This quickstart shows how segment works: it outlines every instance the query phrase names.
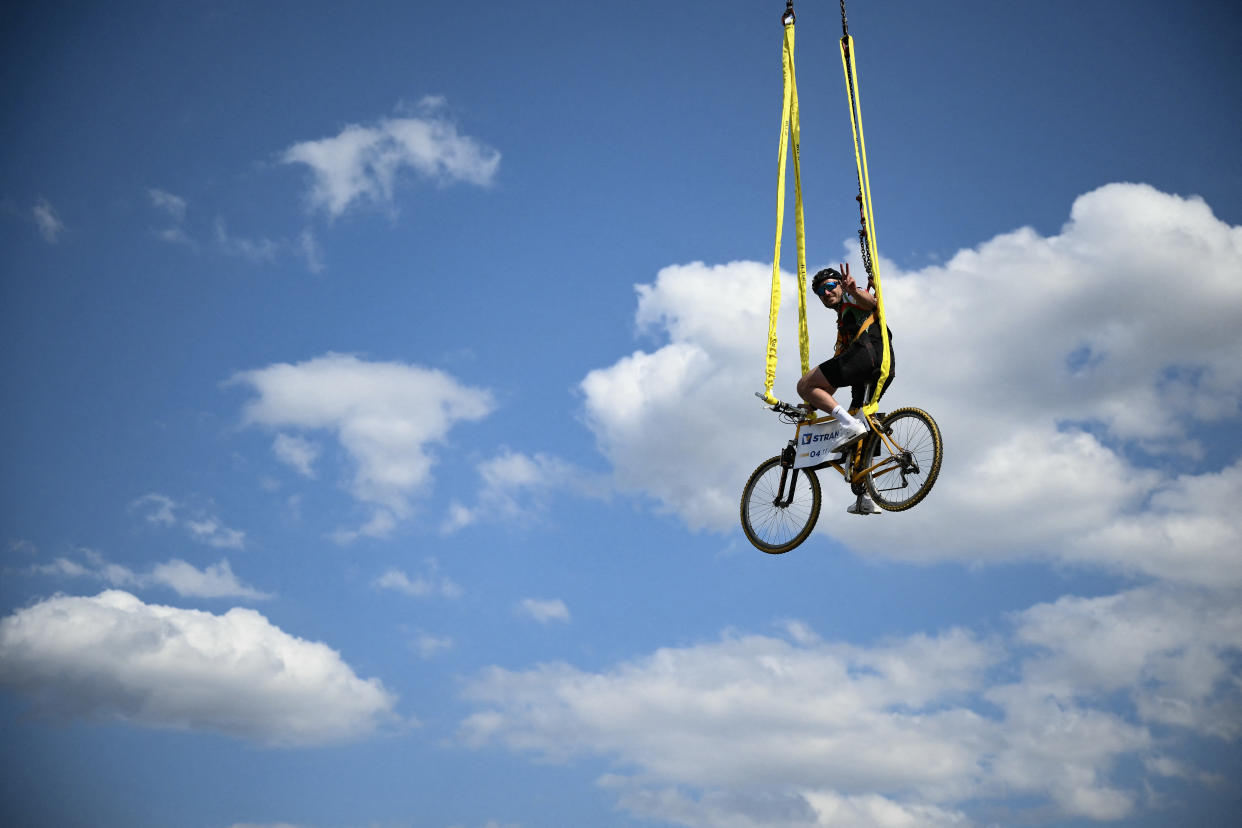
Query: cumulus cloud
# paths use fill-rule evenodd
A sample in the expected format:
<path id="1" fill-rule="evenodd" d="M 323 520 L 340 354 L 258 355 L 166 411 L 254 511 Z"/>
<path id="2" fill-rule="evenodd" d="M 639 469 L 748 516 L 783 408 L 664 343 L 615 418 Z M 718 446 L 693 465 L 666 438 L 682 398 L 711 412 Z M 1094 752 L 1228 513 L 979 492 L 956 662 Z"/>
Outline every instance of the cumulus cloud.
<path id="1" fill-rule="evenodd" d="M 1242 735 L 1242 708 L 1236 657 L 1242 649 L 1242 612 L 1235 604 L 1224 608 L 1219 594 L 1191 591 L 1175 591 L 1151 587 L 1099 598 L 1065 597 L 1051 604 L 1039 605 L 1017 615 L 1017 640 L 1040 648 L 1042 653 L 1024 663 L 1023 685 L 1050 698 L 1070 698 L 1082 692 L 1104 694 L 1121 691 L 1131 693 L 1141 720 L 1182 727 L 1222 739 L 1233 740 Z M 1222 687 L 1232 684 L 1234 693 L 1222 693 Z"/>
<path id="2" fill-rule="evenodd" d="M 323 251 L 313 231 L 309 228 L 304 228 L 296 240 L 295 249 L 304 260 L 309 271 L 315 274 L 322 274 L 326 268 Z"/>
<path id="3" fill-rule="evenodd" d="M 456 125 L 445 115 L 443 99 L 427 97 L 406 117 L 385 118 L 372 125 L 349 124 L 337 136 L 297 143 L 283 152 L 280 160 L 285 163 L 306 165 L 312 173 L 312 187 L 307 200 L 312 208 L 324 210 L 332 219 L 338 217 L 353 205 L 365 201 L 390 205 L 401 176 L 407 172 L 440 184 L 463 183 L 486 186 L 492 182 L 500 163 L 500 152 L 473 138 L 460 134 Z"/>
<path id="4" fill-rule="evenodd" d="M 45 199 L 40 199 L 33 208 L 31 214 L 43 239 L 50 244 L 55 244 L 65 229 L 65 225 L 54 207 Z"/>
<path id="5" fill-rule="evenodd" d="M 308 227 L 292 238 L 286 236 L 273 239 L 265 236 L 250 237 L 232 232 L 223 217 L 217 217 L 211 227 L 211 235 L 204 239 L 187 227 L 188 202 L 185 198 L 159 188 L 149 188 L 147 194 L 152 206 L 162 214 L 168 224 L 162 228 L 154 231 L 156 238 L 169 243 L 183 245 L 196 251 L 205 248 L 229 257 L 243 259 L 253 264 L 272 264 L 283 258 L 301 259 L 311 273 L 319 274 L 325 270 L 323 251 L 313 231 Z"/>
<path id="6" fill-rule="evenodd" d="M 290 636 L 253 610 L 235 608 L 222 615 L 147 603 L 123 591 L 107 591 L 93 597 L 58 596 L 18 611 L 0 621 L 0 684 L 30 697 L 37 712 L 49 716 L 120 720 L 145 726 L 183 730 L 211 731 L 266 745 L 302 746 L 343 741 L 366 736 L 391 717 L 395 700 L 378 679 L 362 679 L 327 645 Z"/>
<path id="7" fill-rule="evenodd" d="M 244 259 L 253 263 L 273 263 L 286 247 L 285 243 L 262 237 L 258 238 L 249 238 L 238 236 L 230 232 L 224 219 L 219 217 L 214 224 L 216 247 L 227 255 Z"/>
<path id="8" fill-rule="evenodd" d="M 182 596 L 217 598 L 232 597 L 263 599 L 270 596 L 240 582 L 232 571 L 229 562 L 224 559 L 201 570 L 182 560 L 173 559 L 165 563 L 155 565 L 148 576 L 138 576 L 138 583 L 149 582 L 168 586 Z"/>
<path id="9" fill-rule="evenodd" d="M 725 528 L 735 522 L 736 502 L 750 468 L 779 450 L 784 429 L 767 419 L 751 394 L 763 388 L 763 350 L 766 339 L 766 297 L 770 266 L 745 262 L 712 267 L 698 263 L 662 269 L 655 285 L 638 285 L 638 325 L 641 333 L 667 332 L 671 342 L 651 353 L 638 351 L 607 368 L 591 371 L 581 383 L 588 423 L 602 452 L 612 464 L 618 488 L 651 496 L 662 508 L 677 512 L 692 528 Z M 693 388 L 714 388 L 711 416 L 695 418 L 693 432 L 687 428 L 687 400 Z M 798 371 L 787 355 L 778 365 L 779 386 L 791 387 Z M 676 451 L 669 451 L 670 435 L 683 435 Z"/>
<path id="10" fill-rule="evenodd" d="M 228 560 L 224 559 L 201 570 L 186 561 L 174 559 L 153 566 L 149 572 L 141 573 L 127 567 L 107 561 L 102 555 L 93 550 L 82 549 L 86 562 L 81 563 L 65 558 L 58 558 L 52 563 L 33 567 L 31 571 L 37 574 L 73 578 L 88 578 L 101 581 L 115 587 L 140 588 L 160 586 L 172 589 L 181 597 L 266 599 L 271 596 L 241 582 L 233 572 Z"/>
<path id="11" fill-rule="evenodd" d="M 274 428 L 330 432 L 353 462 L 355 472 L 348 488 L 356 499 L 371 509 L 370 519 L 359 528 L 337 532 L 338 541 L 347 542 L 361 536 L 384 537 L 412 513 L 412 498 L 429 483 L 434 460 L 430 447 L 445 440 L 454 424 L 482 419 L 492 411 L 493 401 L 489 391 L 464 385 L 442 371 L 396 362 L 368 362 L 351 355 L 330 353 L 298 364 L 280 363 L 235 375 L 228 383 L 246 386 L 258 394 L 244 408 L 245 423 Z"/>
<path id="12" fill-rule="evenodd" d="M 160 493 L 149 493 L 134 500 L 130 505 L 131 510 L 141 513 L 146 522 L 166 527 L 180 527 L 196 540 L 215 548 L 242 549 L 245 545 L 245 532 L 227 527 L 216 517 L 200 507 L 186 506 Z"/>
<path id="13" fill-rule="evenodd" d="M 314 442 L 301 437 L 281 433 L 276 435 L 273 444 L 273 452 L 279 460 L 292 467 L 302 475 L 309 478 L 315 477 L 313 465 L 320 453 L 320 446 Z"/>
<path id="14" fill-rule="evenodd" d="M 451 599 L 460 597 L 462 593 L 461 587 L 449 578 L 440 574 L 438 562 L 434 559 L 427 559 L 423 564 L 421 573 L 412 577 L 397 568 L 390 568 L 374 581 L 374 586 L 381 589 L 393 590 L 414 597 L 422 597 L 437 596 Z"/>
<path id="15" fill-rule="evenodd" d="M 178 508 L 176 502 L 167 496 L 156 493 L 149 493 L 140 497 L 131 503 L 131 508 L 143 512 L 144 519 L 148 522 L 165 526 L 174 526 L 178 522 L 175 513 Z"/>
<path id="16" fill-rule="evenodd" d="M 1166 585 L 1090 599 L 1067 598 L 1016 613 L 1006 634 L 982 636 L 963 629 L 907 636 L 865 647 L 820 639 L 804 624 L 788 624 L 784 636 L 730 633 L 715 641 L 668 648 L 593 672 L 557 662 L 519 671 L 491 667 L 469 680 L 464 694 L 478 709 L 463 721 L 458 735 L 469 746 L 499 745 L 554 761 L 585 755 L 610 759 L 618 770 L 601 779 L 623 808 L 638 816 L 690 826 L 954 825 L 971 823 L 971 809 L 1018 796 L 1069 818 L 1116 819 L 1135 813 L 1144 800 L 1140 790 L 1119 780 L 1116 767 L 1125 760 L 1152 761 L 1144 785 L 1172 777 L 1206 781 L 1178 752 L 1191 732 L 1236 740 L 1238 733 L 1223 726 L 1242 697 L 1237 671 L 1242 613 L 1234 595 Z M 1117 693 L 1129 694 L 1132 714 L 1113 712 Z M 1178 719 L 1166 710 L 1208 710 L 1200 718 Z M 1167 728 L 1159 741 L 1150 732 L 1154 724 Z"/>
<path id="17" fill-rule="evenodd" d="M 153 206 L 165 213 L 177 223 L 184 221 L 187 209 L 187 202 L 184 198 L 158 188 L 149 188 L 148 194 Z"/>
<path id="18" fill-rule="evenodd" d="M 835 828 L 942 828 L 970 825 L 969 820 L 960 812 L 929 805 L 904 805 L 879 795 L 842 796 L 829 791 L 808 791 L 801 793 L 775 793 L 759 798 L 715 790 L 696 798 L 674 788 L 656 790 L 637 787 L 610 776 L 603 784 L 609 787 L 618 787 L 618 804 L 625 810 L 641 818 L 695 828 L 809 828 L 813 826 L 831 826 Z"/>
<path id="19" fill-rule="evenodd" d="M 155 236 L 162 241 L 185 246 L 198 251 L 199 245 L 186 229 L 185 222 L 189 204 L 185 198 L 159 188 L 148 188 L 147 194 L 152 206 L 162 214 L 167 224 L 161 229 L 155 230 Z"/>
<path id="20" fill-rule="evenodd" d="M 924 560 L 965 557 L 973 561 L 1037 555 L 1192 582 L 1242 584 L 1242 531 L 1220 505 L 1242 495 L 1238 457 L 1205 451 L 1200 425 L 1238 420 L 1242 398 L 1242 281 L 1242 229 L 1220 222 L 1202 200 L 1161 193 L 1144 184 L 1111 184 L 1078 198 L 1061 233 L 1047 238 L 1026 227 L 959 253 L 944 265 L 907 272 L 884 260 L 881 269 L 896 352 L 897 379 L 881 408 L 918 405 L 934 414 L 945 437 L 945 465 L 930 499 L 910 512 L 868 520 L 821 521 L 821 528 L 863 552 Z M 637 329 L 663 343 L 589 373 L 581 383 L 587 421 L 621 488 L 644 495 L 697 530 L 734 531 L 739 490 L 754 466 L 780 449 L 789 434 L 751 395 L 762 387 L 770 265 L 751 262 L 709 266 L 699 263 L 667 267 L 638 290 Z M 776 392 L 790 398 L 798 371 L 795 282 L 786 275 Z M 814 305 L 809 310 L 814 360 L 831 351 L 833 317 Z M 712 415 L 686 424 L 686 395 L 711 387 Z M 1171 474 L 1161 457 L 1203 458 L 1207 469 Z M 825 510 L 842 512 L 851 495 L 828 479 Z M 1177 301 L 1174 284 L 1191 291 L 1194 300 Z M 669 451 L 669 435 L 678 435 L 677 451 Z"/>
<path id="21" fill-rule="evenodd" d="M 211 516 L 202 520 L 187 520 L 185 524 L 191 535 L 214 547 L 241 549 L 244 544 L 244 533 L 239 530 L 234 530 L 224 526 L 216 519 Z"/>
<path id="22" fill-rule="evenodd" d="M 313 231 L 306 227 L 294 238 L 286 237 L 270 238 L 265 236 L 251 237 L 239 235 L 231 231 L 223 218 L 217 218 L 214 224 L 214 241 L 212 249 L 226 256 L 241 259 L 255 265 L 269 265 L 286 258 L 300 259 L 311 273 L 320 274 L 326 269 L 323 251 Z M 191 247 L 199 247 L 180 226 L 160 234 L 167 241 L 188 243 Z"/>
<path id="23" fill-rule="evenodd" d="M 451 650 L 454 645 L 453 638 L 446 636 L 436 636 L 419 630 L 411 642 L 412 649 L 423 659 L 429 659 L 441 652 Z"/>
<path id="24" fill-rule="evenodd" d="M 518 602 L 518 610 L 523 614 L 541 623 L 546 624 L 554 621 L 564 623 L 570 620 L 569 610 L 562 600 L 558 599 L 545 600 L 539 599 L 527 598 Z"/>
<path id="25" fill-rule="evenodd" d="M 538 519 L 543 513 L 552 494 L 567 493 L 589 497 L 605 497 L 608 490 L 608 482 L 561 459 L 542 453 L 531 455 L 502 448 L 497 455 L 477 464 L 481 484 L 477 502 L 472 508 L 456 502 L 450 505 L 449 513 L 441 527 L 442 532 L 450 533 L 479 521 L 501 520 L 510 526 L 523 524 Z"/>

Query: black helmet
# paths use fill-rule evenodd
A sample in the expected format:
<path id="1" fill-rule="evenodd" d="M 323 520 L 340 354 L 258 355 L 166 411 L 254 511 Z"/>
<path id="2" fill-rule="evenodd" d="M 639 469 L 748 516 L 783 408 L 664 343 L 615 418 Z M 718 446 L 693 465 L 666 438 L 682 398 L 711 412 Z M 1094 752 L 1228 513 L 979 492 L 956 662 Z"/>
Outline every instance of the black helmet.
<path id="1" fill-rule="evenodd" d="M 811 285 L 813 292 L 817 291 L 820 286 L 826 281 L 833 280 L 840 282 L 845 279 L 840 272 L 833 268 L 829 267 L 818 271 L 813 277 Z"/>

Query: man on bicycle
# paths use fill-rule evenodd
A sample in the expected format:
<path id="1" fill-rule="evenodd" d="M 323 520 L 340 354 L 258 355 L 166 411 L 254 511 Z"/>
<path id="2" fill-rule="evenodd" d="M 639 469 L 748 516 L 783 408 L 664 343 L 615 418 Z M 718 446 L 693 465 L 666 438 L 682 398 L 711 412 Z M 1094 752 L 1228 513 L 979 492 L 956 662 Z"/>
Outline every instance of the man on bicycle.
<path id="1" fill-rule="evenodd" d="M 877 302 L 870 289 L 860 290 L 852 277 L 832 268 L 825 268 L 814 275 L 811 286 L 825 307 L 836 311 L 838 333 L 833 357 L 813 368 L 798 381 L 797 392 L 811 410 L 818 409 L 829 413 L 845 428 L 845 438 L 840 448 L 848 447 L 868 432 L 867 424 L 850 414 L 863 406 L 871 386 L 878 380 L 882 362 L 883 340 L 876 314 Z M 848 508 L 849 513 L 864 514 L 878 513 L 878 509 L 866 496 L 860 496 L 857 503 Z M 840 387 L 851 386 L 851 411 L 846 411 L 833 396 Z M 881 396 L 896 376 L 890 334 L 889 341 L 890 369 Z"/>

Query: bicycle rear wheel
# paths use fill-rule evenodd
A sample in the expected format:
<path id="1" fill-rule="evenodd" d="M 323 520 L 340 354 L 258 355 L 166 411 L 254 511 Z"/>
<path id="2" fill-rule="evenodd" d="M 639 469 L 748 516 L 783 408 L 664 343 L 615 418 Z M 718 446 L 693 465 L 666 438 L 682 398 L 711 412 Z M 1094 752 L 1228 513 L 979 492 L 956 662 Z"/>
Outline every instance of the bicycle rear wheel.
<path id="1" fill-rule="evenodd" d="M 911 508 L 925 498 L 937 479 L 942 459 L 942 443 L 938 426 L 929 414 L 917 408 L 908 407 L 895 410 L 882 421 L 881 428 L 889 436 L 887 441 L 877 434 L 870 437 L 862 455 L 874 464 L 863 480 L 867 492 L 877 505 L 888 511 L 901 511 Z"/>
<path id="2" fill-rule="evenodd" d="M 741 523 L 746 536 L 755 547 L 768 554 L 781 554 L 798 546 L 807 538 L 815 526 L 821 506 L 821 493 L 817 476 L 810 469 L 782 469 L 779 455 L 764 462 L 752 473 L 743 490 L 740 506 Z"/>

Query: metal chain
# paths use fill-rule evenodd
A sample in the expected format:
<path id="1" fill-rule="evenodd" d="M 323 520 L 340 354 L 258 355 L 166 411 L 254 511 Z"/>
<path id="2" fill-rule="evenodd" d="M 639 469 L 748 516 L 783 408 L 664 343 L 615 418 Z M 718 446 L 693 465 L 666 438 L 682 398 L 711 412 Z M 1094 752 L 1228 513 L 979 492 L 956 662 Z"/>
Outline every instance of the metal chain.
<path id="1" fill-rule="evenodd" d="M 866 216 L 863 208 L 862 183 L 860 178 L 858 182 L 859 193 L 856 199 L 859 203 L 861 228 L 859 233 L 861 256 L 865 271 L 868 276 L 868 287 L 874 282 L 872 262 L 867 237 Z M 782 17 L 782 24 L 791 25 L 795 19 L 793 0 L 786 0 L 786 10 Z M 849 36 L 845 0 L 840 0 L 840 8 L 844 42 Z M 847 85 L 851 109 L 851 118 L 853 118 L 856 107 L 855 91 L 852 82 Z"/>
<path id="2" fill-rule="evenodd" d="M 860 227 L 859 234 L 861 256 L 865 271 L 868 277 L 868 288 L 874 283 L 874 274 L 869 245 L 867 241 L 868 233 L 863 199 L 862 182 L 860 177 L 858 183 L 858 194 L 856 199 L 859 204 L 860 216 Z M 845 7 L 845 0 L 840 0 L 840 5 L 843 33 L 842 42 L 846 52 L 847 64 L 849 61 L 849 39 L 848 24 Z M 851 77 L 847 73 L 847 89 L 851 110 L 851 120 L 855 117 L 857 110 L 856 94 Z"/>
<path id="3" fill-rule="evenodd" d="M 868 234 L 867 231 L 865 218 L 863 218 L 861 227 L 858 234 L 860 243 L 861 256 L 865 271 L 868 276 L 868 288 L 874 284 L 874 277 L 870 252 L 870 248 L 867 239 Z"/>

